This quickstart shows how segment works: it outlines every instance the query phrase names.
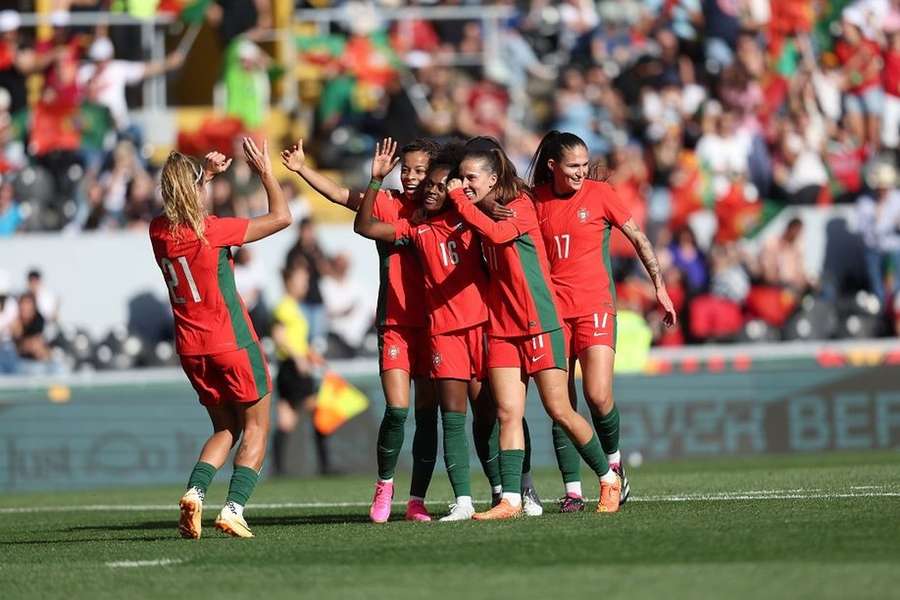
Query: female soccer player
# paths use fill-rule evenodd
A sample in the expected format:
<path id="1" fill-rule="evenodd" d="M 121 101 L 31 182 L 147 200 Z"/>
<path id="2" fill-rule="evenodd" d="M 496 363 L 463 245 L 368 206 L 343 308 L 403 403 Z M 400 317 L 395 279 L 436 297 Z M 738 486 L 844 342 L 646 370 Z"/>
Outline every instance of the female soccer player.
<path id="1" fill-rule="evenodd" d="M 521 477 L 524 454 L 524 436 L 522 421 L 524 415 L 528 376 L 534 376 L 544 406 L 550 417 L 569 434 L 584 459 L 600 478 L 600 501 L 597 512 L 614 512 L 619 509 L 620 479 L 609 467 L 599 442 L 587 421 L 572 408 L 568 398 L 566 341 L 533 202 L 528 189 L 503 151 L 495 141 L 485 138 L 476 138 L 469 143 L 459 170 L 462 181 L 455 179 L 448 183 L 449 196 L 463 220 L 481 234 L 484 252 L 490 273 L 487 301 L 489 312 L 488 363 L 490 380 L 500 420 L 500 462 L 503 496 L 500 503 L 488 511 L 474 516 L 478 520 L 515 518 L 521 514 Z M 488 197 L 510 208 L 514 216 L 496 223 L 474 205 Z"/>
<path id="2" fill-rule="evenodd" d="M 619 414 L 613 400 L 612 389 L 616 336 L 615 288 L 611 276 L 609 241 L 612 226 L 620 228 L 633 244 L 656 288 L 657 299 L 665 313 L 664 322 L 671 327 L 676 322 L 676 314 L 664 284 L 652 246 L 609 184 L 588 179 L 589 153 L 584 142 L 574 134 L 551 131 L 542 140 L 531 165 L 536 209 L 544 242 L 548 252 L 551 279 L 557 290 L 561 315 L 569 340 L 569 386 L 571 405 L 576 406 L 574 371 L 575 359 L 579 361 L 582 369 L 584 394 L 590 407 L 593 422 L 610 466 L 622 480 L 621 502 L 625 503 L 630 492 L 619 449 Z M 575 512 L 583 509 L 579 461 L 570 441 L 562 429 L 554 424 L 553 434 L 554 444 L 567 492 L 561 503 L 561 512 Z"/>
<path id="3" fill-rule="evenodd" d="M 370 519 L 376 523 L 384 523 L 390 518 L 394 473 L 403 443 L 410 398 L 410 379 L 415 380 L 415 436 L 413 442 L 413 468 L 406 520 L 423 521 L 431 520 L 423 502 L 432 476 L 437 450 L 437 402 L 432 381 L 428 379 L 429 344 L 426 312 L 420 309 L 425 305 L 422 269 L 413 252 L 387 243 L 377 242 L 381 271 L 377 318 L 379 338 L 379 362 L 386 405 L 377 440 L 378 477 L 370 510 Z M 411 218 L 418 205 L 412 197 L 423 179 L 437 147 L 429 140 L 418 140 L 401 148 L 401 182 L 404 190 L 381 190 L 375 202 L 374 214 L 380 221 L 389 222 Z M 282 153 L 282 163 L 330 201 L 356 211 L 364 194 L 342 187 L 306 164 L 302 139 Z"/>
<path id="4" fill-rule="evenodd" d="M 204 446 L 189 479 L 187 489 L 180 501 L 179 531 L 184 538 L 200 538 L 203 499 L 216 472 L 224 464 L 232 447 L 240 440 L 226 502 L 215 521 L 216 528 L 234 537 L 254 537 L 242 514 L 256 484 L 265 455 L 269 430 L 271 380 L 266 360 L 245 307 L 235 288 L 231 248 L 262 239 L 290 225 L 291 215 L 272 171 L 265 143 L 261 152 L 250 138 L 245 138 L 242 146 L 249 166 L 259 175 L 269 200 L 269 213 L 252 219 L 223 218 L 207 215 L 204 205 L 204 185 L 229 167 L 231 160 L 218 153 L 208 153 L 204 167 L 179 152 L 172 152 L 160 173 L 164 214 L 152 220 L 149 231 L 155 258 L 168 285 L 175 321 L 176 348 L 184 370 L 211 419 L 214 431 Z"/>
<path id="5" fill-rule="evenodd" d="M 497 417 L 487 386 L 481 385 L 485 377 L 483 337 L 488 315 L 484 300 L 488 284 L 483 265 L 480 246 L 475 235 L 445 203 L 447 177 L 458 162 L 461 147 L 449 146 L 431 163 L 419 195 L 426 215 L 425 221 L 414 224 L 404 218 L 388 224 L 373 217 L 373 205 L 383 179 L 395 166 L 396 143 L 389 138 L 377 146 L 372 167 L 372 180 L 355 219 L 354 230 L 363 236 L 385 243 L 414 246 L 423 266 L 431 345 L 431 375 L 436 381 L 441 405 L 445 463 L 456 500 L 450 513 L 440 521 L 470 520 L 474 514 L 469 474 L 469 454 L 465 427 L 467 402 L 471 401 L 476 422 L 475 435 L 479 449 L 485 450 Z M 478 453 L 492 486 L 499 487 L 499 467 L 496 460 L 485 460 L 484 452 Z"/>

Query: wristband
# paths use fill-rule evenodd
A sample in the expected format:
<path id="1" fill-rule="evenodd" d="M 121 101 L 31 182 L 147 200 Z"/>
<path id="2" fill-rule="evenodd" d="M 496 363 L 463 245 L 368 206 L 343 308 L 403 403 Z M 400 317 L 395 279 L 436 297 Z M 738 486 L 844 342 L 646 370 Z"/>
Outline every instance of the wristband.
<path id="1" fill-rule="evenodd" d="M 375 191 L 379 191 L 381 189 L 382 181 L 374 178 L 372 178 L 368 184 L 368 188 Z"/>

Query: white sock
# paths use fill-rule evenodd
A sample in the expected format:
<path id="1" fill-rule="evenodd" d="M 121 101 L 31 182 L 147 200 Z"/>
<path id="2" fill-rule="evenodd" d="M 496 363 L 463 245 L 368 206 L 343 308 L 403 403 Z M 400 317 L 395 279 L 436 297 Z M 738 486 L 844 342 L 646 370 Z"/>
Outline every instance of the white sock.
<path id="1" fill-rule="evenodd" d="M 615 472 L 614 473 L 610 468 L 604 475 L 600 477 L 601 482 L 610 483 L 610 484 L 615 483 L 618 478 Z"/>
<path id="2" fill-rule="evenodd" d="M 457 496 L 456 499 L 456 505 L 459 507 L 473 507 L 473 502 L 471 496 Z"/>
<path id="3" fill-rule="evenodd" d="M 497 486 L 492 486 L 492 495 L 496 495 L 501 493 L 502 491 L 502 486 L 500 485 L 495 485 Z"/>
<path id="4" fill-rule="evenodd" d="M 522 501 L 520 493 L 504 492 L 501 498 L 506 500 L 514 507 L 520 506 Z"/>
<path id="5" fill-rule="evenodd" d="M 243 516 L 244 506 L 232 501 L 232 502 L 229 503 L 234 512 L 239 516 Z"/>
<path id="6" fill-rule="evenodd" d="M 523 473 L 521 479 L 522 485 L 522 489 L 527 489 L 533 487 L 533 479 L 531 474 L 529 470 L 529 472 Z"/>
<path id="7" fill-rule="evenodd" d="M 393 484 L 394 479 L 392 478 L 388 479 L 379 479 L 379 483 L 386 483 Z"/>
<path id="8" fill-rule="evenodd" d="M 607 455 L 607 459 L 610 464 L 621 464 L 621 454 L 619 450 L 615 452 Z"/>
<path id="9" fill-rule="evenodd" d="M 581 481 L 574 481 L 565 483 L 565 489 L 567 494 L 574 495 L 581 497 L 583 496 L 582 487 Z"/>
<path id="10" fill-rule="evenodd" d="M 411 495 L 409 498 L 409 502 L 418 501 L 423 502 L 424 504 L 424 499 L 423 497 L 413 496 Z"/>

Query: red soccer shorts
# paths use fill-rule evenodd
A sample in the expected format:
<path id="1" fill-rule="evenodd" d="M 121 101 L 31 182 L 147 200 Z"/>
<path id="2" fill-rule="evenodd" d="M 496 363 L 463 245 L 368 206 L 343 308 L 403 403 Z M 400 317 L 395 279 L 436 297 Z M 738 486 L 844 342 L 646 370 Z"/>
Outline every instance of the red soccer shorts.
<path id="1" fill-rule="evenodd" d="M 442 334 L 438 334 L 431 337 L 431 377 L 435 379 L 455 379 L 468 381 L 473 378 L 481 380 L 485 378 L 484 341 L 484 325 L 479 325 L 466 329 Z"/>
<path id="2" fill-rule="evenodd" d="M 546 369 L 557 368 L 566 370 L 568 357 L 566 350 L 568 346 L 565 327 L 533 336 L 510 338 L 488 337 L 488 368 L 523 368 L 527 374 L 532 374 Z"/>
<path id="3" fill-rule="evenodd" d="M 577 356 L 586 349 L 593 346 L 608 346 L 615 351 L 616 347 L 617 323 L 617 318 L 615 314 L 605 313 L 594 313 L 577 317 L 565 319 L 563 323 L 570 341 L 569 348 L 570 356 Z"/>
<path id="4" fill-rule="evenodd" d="M 393 369 L 400 369 L 406 371 L 412 378 L 428 377 L 430 370 L 429 360 L 430 356 L 429 338 L 425 327 L 385 326 L 380 328 L 378 333 L 379 347 L 379 367 L 381 372 Z"/>
<path id="5" fill-rule="evenodd" d="M 255 343 L 242 349 L 209 355 L 189 355 L 179 356 L 185 373 L 198 394 L 200 403 L 206 406 L 215 406 L 225 402 L 254 402 L 272 391 L 272 384 L 267 362 L 259 343 Z"/>

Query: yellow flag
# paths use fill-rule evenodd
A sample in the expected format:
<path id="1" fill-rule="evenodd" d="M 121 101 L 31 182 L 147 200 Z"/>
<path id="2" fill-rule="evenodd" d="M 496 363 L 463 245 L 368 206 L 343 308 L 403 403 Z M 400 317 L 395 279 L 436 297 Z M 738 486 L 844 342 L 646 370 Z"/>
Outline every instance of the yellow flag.
<path id="1" fill-rule="evenodd" d="M 369 404 L 368 397 L 335 372 L 330 371 L 325 374 L 320 387 L 313 418 L 314 424 L 318 432 L 324 435 L 329 435 L 335 431 L 352 418 L 366 410 Z"/>

